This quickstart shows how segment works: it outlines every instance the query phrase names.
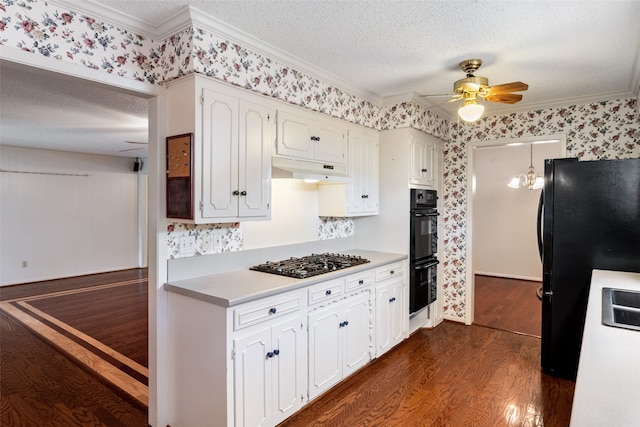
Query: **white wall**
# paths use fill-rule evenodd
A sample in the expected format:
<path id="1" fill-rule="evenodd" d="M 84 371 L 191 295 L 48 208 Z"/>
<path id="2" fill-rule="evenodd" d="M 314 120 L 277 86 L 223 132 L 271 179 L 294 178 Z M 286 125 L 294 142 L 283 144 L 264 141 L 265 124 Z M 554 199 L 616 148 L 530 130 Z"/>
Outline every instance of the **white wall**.
<path id="1" fill-rule="evenodd" d="M 245 250 L 314 241 L 318 240 L 318 184 L 308 184 L 301 180 L 279 179 L 272 179 L 271 221 L 242 222 L 243 246 Z"/>
<path id="2" fill-rule="evenodd" d="M 530 164 L 530 143 L 515 145 L 505 145 L 474 148 L 475 191 L 473 197 L 473 255 L 474 273 L 532 280 L 541 280 L 542 268 L 537 245 L 537 209 L 541 190 L 530 190 L 526 188 L 513 189 L 506 186 L 513 176 L 527 172 Z M 560 142 L 533 145 L 533 165 L 538 174 L 544 175 L 544 159 L 561 157 Z"/>
<path id="3" fill-rule="evenodd" d="M 4 146 L 0 146 L 0 167 L 4 170 L 29 172 L 33 173 L 1 173 L 0 232 L 0 285 L 21 283 L 138 267 L 138 174 L 132 172 L 133 159 Z M 146 186 L 147 180 L 139 180 Z"/>

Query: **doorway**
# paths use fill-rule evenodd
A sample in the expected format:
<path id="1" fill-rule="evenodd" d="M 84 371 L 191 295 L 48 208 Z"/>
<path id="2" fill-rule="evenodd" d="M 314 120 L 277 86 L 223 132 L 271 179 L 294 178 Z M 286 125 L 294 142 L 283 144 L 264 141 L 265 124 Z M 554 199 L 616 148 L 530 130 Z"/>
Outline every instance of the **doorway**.
<path id="1" fill-rule="evenodd" d="M 536 174 L 544 175 L 544 159 L 566 157 L 565 135 L 556 135 L 492 141 L 481 141 L 470 148 L 471 181 L 469 191 L 472 196 L 469 216 L 472 226 L 470 275 L 473 282 L 473 323 L 498 329 L 540 337 L 540 304 L 536 292 L 541 285 L 542 269 L 537 240 L 537 210 L 541 189 L 520 185 L 516 188 L 507 187 L 511 179 L 527 172 L 532 165 Z"/>
<path id="2" fill-rule="evenodd" d="M 43 59 L 36 55 L 20 51 L 7 50 L 5 56 L 0 61 L 1 67 L 10 66 L 19 67 L 37 74 L 46 81 L 51 78 L 60 78 L 83 85 L 87 83 L 105 88 L 116 93 L 124 92 L 133 96 L 146 99 L 148 106 L 148 129 L 149 155 L 147 165 L 149 173 L 148 190 L 144 195 L 148 211 L 146 226 L 148 233 L 148 241 L 149 288 L 148 308 L 149 342 L 149 425 L 158 425 L 158 418 L 164 418 L 161 406 L 157 404 L 164 399 L 161 392 L 163 378 L 158 379 L 159 366 L 164 366 L 164 361 L 158 361 L 164 352 L 158 352 L 156 348 L 165 346 L 161 335 L 157 333 L 158 323 L 164 322 L 164 300 L 159 289 L 164 281 L 161 277 L 166 277 L 166 270 L 158 260 L 166 255 L 159 242 L 160 230 L 166 230 L 166 225 L 159 220 L 164 217 L 164 210 L 161 203 L 160 180 L 164 166 L 160 160 L 164 157 L 164 146 L 156 142 L 165 140 L 166 132 L 161 123 L 165 108 L 164 91 L 162 87 L 110 75 L 100 71 L 69 64 L 62 61 Z M 42 215 L 46 215 L 46 207 L 42 207 Z M 34 108 L 37 108 L 38 99 L 34 99 Z M 135 239 L 144 239 L 141 235 Z"/>

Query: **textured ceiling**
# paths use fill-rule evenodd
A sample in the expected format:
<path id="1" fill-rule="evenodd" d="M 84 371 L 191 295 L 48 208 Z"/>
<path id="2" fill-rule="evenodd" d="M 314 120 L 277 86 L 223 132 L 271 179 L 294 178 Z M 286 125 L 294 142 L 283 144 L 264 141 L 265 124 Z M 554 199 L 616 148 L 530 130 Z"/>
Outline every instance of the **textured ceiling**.
<path id="1" fill-rule="evenodd" d="M 622 97 L 636 96 L 640 79 L 640 1 L 527 1 L 467 0 L 463 1 L 305 0 L 292 1 L 272 0 L 217 0 L 213 1 L 183 0 L 87 0 L 73 4 L 106 16 L 115 9 L 131 20 L 126 24 L 137 26 L 148 35 L 161 28 L 167 19 L 189 5 L 258 39 L 259 43 L 276 49 L 306 72 L 334 78 L 336 83 L 379 102 L 407 99 L 413 94 L 451 94 L 454 80 L 464 77 L 457 64 L 464 59 L 479 57 L 485 62 L 476 75 L 487 77 L 492 85 L 516 81 L 530 84 L 522 102 L 512 106 L 490 103 L 486 106 L 489 114 Z M 64 100 L 69 120 L 77 113 L 92 111 L 82 103 L 98 97 L 83 98 L 78 92 L 81 102 Z M 456 108 L 456 104 L 447 104 L 448 97 L 419 98 L 446 114 Z M 118 99 L 101 107 L 106 109 L 124 103 Z M 141 100 L 123 101 L 134 108 Z M 112 129 L 99 122 L 94 128 Z M 103 118 L 118 113 L 102 111 Z M 82 120 L 88 125 L 91 120 L 88 113 Z M 134 117 L 138 118 L 146 113 L 137 112 Z M 113 152 L 123 148 L 121 143 Z"/>

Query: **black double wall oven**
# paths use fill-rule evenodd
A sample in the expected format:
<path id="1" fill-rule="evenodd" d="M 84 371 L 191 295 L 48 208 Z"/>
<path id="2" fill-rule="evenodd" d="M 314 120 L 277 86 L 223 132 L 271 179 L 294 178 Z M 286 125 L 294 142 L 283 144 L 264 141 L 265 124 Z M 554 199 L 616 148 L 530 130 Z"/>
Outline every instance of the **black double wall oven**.
<path id="1" fill-rule="evenodd" d="M 435 301 L 437 297 L 437 251 L 437 194 L 436 190 L 410 189 L 411 204 L 410 209 L 410 292 L 409 313 L 415 313 Z"/>

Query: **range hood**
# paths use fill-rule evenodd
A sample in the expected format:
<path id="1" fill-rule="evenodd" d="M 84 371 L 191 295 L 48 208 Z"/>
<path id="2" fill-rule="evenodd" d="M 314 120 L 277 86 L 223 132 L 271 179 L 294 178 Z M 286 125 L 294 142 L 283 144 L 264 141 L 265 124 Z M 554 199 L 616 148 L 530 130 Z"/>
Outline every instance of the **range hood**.
<path id="1" fill-rule="evenodd" d="M 272 157 L 272 178 L 276 179 L 280 178 L 316 180 L 320 182 L 351 182 L 354 180 L 347 175 L 346 166 L 318 163 L 304 160 L 276 157 Z"/>

